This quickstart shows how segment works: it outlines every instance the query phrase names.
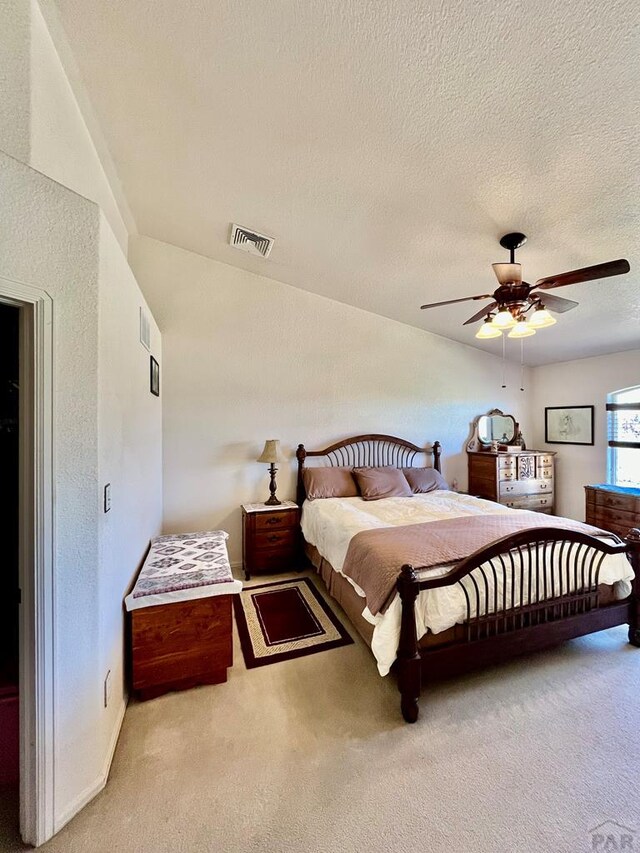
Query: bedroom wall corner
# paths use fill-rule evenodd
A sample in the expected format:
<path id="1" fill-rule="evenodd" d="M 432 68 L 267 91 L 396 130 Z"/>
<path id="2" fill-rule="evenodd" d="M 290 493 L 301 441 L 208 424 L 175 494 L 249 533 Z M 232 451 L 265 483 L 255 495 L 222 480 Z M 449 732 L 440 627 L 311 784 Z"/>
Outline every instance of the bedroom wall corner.
<path id="1" fill-rule="evenodd" d="M 607 393 L 640 383 L 640 349 L 560 363 L 539 366 L 532 369 L 533 434 L 538 448 L 557 451 L 556 464 L 557 514 L 584 521 L 585 513 L 584 485 L 604 482 L 607 477 L 607 443 L 606 400 Z M 545 443 L 545 406 L 595 405 L 594 446 Z"/>

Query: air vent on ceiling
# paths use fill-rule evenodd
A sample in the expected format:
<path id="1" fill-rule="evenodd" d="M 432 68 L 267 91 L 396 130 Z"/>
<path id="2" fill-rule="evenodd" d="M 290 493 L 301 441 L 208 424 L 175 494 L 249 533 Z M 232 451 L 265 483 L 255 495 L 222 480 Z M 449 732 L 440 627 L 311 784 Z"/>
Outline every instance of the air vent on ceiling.
<path id="1" fill-rule="evenodd" d="M 230 239 L 230 244 L 236 248 L 253 255 L 257 255 L 264 258 L 268 257 L 274 243 L 274 239 L 265 235 L 250 230 L 236 224 L 232 224 Z"/>

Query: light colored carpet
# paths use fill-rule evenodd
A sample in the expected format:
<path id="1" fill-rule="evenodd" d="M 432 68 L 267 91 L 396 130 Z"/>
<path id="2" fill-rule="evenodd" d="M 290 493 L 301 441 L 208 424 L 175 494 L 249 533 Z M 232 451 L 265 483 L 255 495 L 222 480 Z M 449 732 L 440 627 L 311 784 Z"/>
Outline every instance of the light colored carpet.
<path id="1" fill-rule="evenodd" d="M 259 851 L 290 853 L 414 852 L 419 853 L 517 853 L 575 853 L 593 849 L 590 830 L 609 818 L 638 831 L 635 844 L 640 849 L 640 651 L 627 645 L 625 629 L 614 629 L 517 662 L 433 687 L 422 699 L 420 721 L 411 727 L 401 721 L 395 680 L 379 678 L 368 648 L 356 637 L 356 644 L 249 671 L 245 670 L 236 637 L 235 664 L 227 684 L 201 688 L 129 706 L 107 789 L 42 850 L 54 853 L 157 853 Z"/>

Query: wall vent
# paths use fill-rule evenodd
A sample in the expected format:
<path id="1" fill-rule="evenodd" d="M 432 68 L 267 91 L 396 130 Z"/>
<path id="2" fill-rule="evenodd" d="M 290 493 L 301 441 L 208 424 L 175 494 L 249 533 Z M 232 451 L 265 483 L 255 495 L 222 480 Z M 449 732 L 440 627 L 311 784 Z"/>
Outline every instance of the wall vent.
<path id="1" fill-rule="evenodd" d="M 232 224 L 229 244 L 242 251 L 265 258 L 269 256 L 271 250 L 275 239 L 235 224 Z"/>

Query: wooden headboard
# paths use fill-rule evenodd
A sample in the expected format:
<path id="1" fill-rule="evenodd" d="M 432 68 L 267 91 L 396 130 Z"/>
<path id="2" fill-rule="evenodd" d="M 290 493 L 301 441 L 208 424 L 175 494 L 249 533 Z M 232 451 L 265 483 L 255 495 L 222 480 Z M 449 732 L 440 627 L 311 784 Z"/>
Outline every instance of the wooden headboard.
<path id="1" fill-rule="evenodd" d="M 416 467 L 416 457 L 432 457 L 432 466 L 440 472 L 441 445 L 437 440 L 428 448 L 422 448 L 402 438 L 380 434 L 369 434 L 346 438 L 320 451 L 307 451 L 303 444 L 299 444 L 296 453 L 298 462 L 297 499 L 298 505 L 302 505 L 306 495 L 302 474 L 305 466 L 306 459 L 310 457 L 324 457 L 326 467 L 374 467 L 391 466 L 400 468 L 405 467 Z"/>

